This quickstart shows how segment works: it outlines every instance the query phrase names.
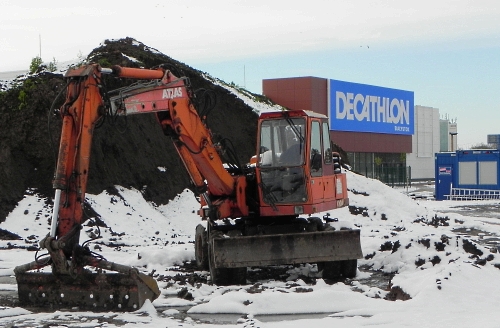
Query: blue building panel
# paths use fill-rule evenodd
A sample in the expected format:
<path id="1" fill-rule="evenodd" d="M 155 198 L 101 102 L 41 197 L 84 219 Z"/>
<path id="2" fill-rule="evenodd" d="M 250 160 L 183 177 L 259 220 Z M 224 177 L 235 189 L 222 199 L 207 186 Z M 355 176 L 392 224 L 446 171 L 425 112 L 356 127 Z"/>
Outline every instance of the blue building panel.
<path id="1" fill-rule="evenodd" d="M 485 190 L 500 190 L 500 152 L 497 150 L 461 150 L 451 153 L 437 153 L 435 157 L 435 180 L 436 200 L 445 200 L 451 193 L 451 188 L 455 188 Z"/>
<path id="2" fill-rule="evenodd" d="M 442 200 L 446 199 L 446 195 L 449 195 L 452 187 L 454 183 L 453 179 L 456 174 L 456 153 L 437 153 L 435 160 L 435 196 L 436 200 Z"/>
<path id="3" fill-rule="evenodd" d="M 335 80 L 329 80 L 329 113 L 331 130 L 338 131 L 361 132 L 367 132 L 388 134 L 409 135 L 414 135 L 414 92 L 383 87 Z"/>

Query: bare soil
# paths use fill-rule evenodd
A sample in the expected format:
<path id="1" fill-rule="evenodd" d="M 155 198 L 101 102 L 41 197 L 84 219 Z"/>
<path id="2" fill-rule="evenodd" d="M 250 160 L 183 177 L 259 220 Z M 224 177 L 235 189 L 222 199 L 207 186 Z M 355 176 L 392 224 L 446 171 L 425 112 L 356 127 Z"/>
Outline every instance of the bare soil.
<path id="1" fill-rule="evenodd" d="M 0 93 L 0 188 L 0 222 L 2 222 L 27 191 L 33 189 L 45 196 L 52 196 L 52 181 L 55 164 L 61 120 L 59 116 L 49 111 L 57 95 L 64 87 L 63 76 L 51 73 L 41 73 L 19 87 Z M 95 194 L 112 189 L 117 185 L 143 190 L 145 198 L 158 204 L 164 204 L 190 186 L 190 181 L 169 137 L 164 136 L 153 114 L 144 114 L 124 118 L 118 121 L 107 119 L 102 126 L 95 130 L 87 192 Z M 176 74 L 189 77 L 194 90 L 203 89 L 213 90 L 215 97 L 215 106 L 208 116 L 207 121 L 216 141 L 224 137 L 230 138 L 237 156 L 241 163 L 247 163 L 255 151 L 257 114 L 241 100 L 223 88 L 204 79 L 201 72 L 156 51 L 131 38 L 126 38 L 115 41 L 107 41 L 89 54 L 89 62 L 97 62 L 107 66 L 116 65 L 150 68 L 162 64 L 168 64 Z M 130 84 L 135 81 L 105 77 L 106 90 L 109 90 Z M 55 110 L 63 103 L 64 92 L 54 104 Z M 166 167 L 166 172 L 161 172 L 158 167 Z M 134 57 L 137 61 L 129 60 Z"/>

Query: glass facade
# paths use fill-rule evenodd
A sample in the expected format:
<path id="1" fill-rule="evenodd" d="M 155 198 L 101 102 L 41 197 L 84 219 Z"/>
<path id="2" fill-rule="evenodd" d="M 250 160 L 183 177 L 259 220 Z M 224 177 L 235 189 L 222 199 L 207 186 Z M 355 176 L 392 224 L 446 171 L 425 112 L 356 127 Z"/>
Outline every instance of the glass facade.
<path id="1" fill-rule="evenodd" d="M 374 153 L 352 152 L 347 153 L 353 171 L 370 178 L 377 179 L 389 185 L 396 185 L 407 184 L 411 179 L 411 168 L 406 167 L 406 153 Z"/>

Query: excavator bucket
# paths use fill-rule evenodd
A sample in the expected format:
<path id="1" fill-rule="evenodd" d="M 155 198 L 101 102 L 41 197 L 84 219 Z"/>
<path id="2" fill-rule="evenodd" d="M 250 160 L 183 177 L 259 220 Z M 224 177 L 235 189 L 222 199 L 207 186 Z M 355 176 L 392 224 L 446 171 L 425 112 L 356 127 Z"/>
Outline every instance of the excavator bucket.
<path id="1" fill-rule="evenodd" d="M 119 266 L 121 273 L 95 273 L 85 272 L 74 276 L 66 274 L 57 274 L 45 272 L 27 272 L 21 267 L 17 267 L 15 271 L 18 288 L 19 301 L 22 306 L 27 306 L 47 308 L 77 308 L 82 310 L 103 311 L 133 311 L 139 309 L 147 299 L 153 301 L 161 294 L 154 278 L 150 276 L 140 273 L 136 269 L 110 262 L 102 261 L 113 266 Z"/>

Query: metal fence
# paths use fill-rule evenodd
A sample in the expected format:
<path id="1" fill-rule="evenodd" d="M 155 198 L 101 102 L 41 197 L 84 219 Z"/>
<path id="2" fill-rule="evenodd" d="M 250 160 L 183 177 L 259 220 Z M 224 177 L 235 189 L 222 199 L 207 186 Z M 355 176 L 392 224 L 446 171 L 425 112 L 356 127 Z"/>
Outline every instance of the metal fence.
<path id="1" fill-rule="evenodd" d="M 451 188 L 450 195 L 445 195 L 448 200 L 493 200 L 500 199 L 500 190 L 491 190 L 479 189 L 457 188 Z"/>
<path id="2" fill-rule="evenodd" d="M 379 165 L 381 166 L 376 166 L 373 172 L 373 178 L 377 179 L 386 184 L 392 187 L 397 186 L 411 186 L 411 166 L 404 167 L 406 166 L 387 166 Z"/>

